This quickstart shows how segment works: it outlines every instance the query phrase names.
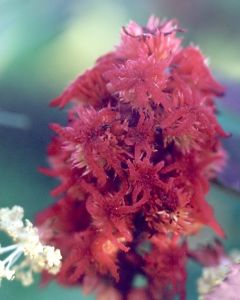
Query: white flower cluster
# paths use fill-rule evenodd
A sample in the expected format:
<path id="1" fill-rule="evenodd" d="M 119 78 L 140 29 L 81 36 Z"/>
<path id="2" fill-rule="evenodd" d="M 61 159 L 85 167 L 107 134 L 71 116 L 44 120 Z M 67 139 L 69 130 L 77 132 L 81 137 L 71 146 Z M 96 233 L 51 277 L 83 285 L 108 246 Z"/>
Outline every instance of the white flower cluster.
<path id="1" fill-rule="evenodd" d="M 219 285 L 224 281 L 228 274 L 230 270 L 230 269 L 229 265 L 219 265 L 221 266 L 213 267 L 208 267 L 203 269 L 202 277 L 198 279 L 198 290 L 200 295 L 199 300 L 204 300 L 206 295 L 212 291 L 215 287 Z"/>
<path id="2" fill-rule="evenodd" d="M 62 259 L 60 251 L 51 246 L 43 245 L 39 238 L 38 229 L 33 226 L 31 222 L 27 220 L 23 221 L 24 212 L 23 207 L 15 206 L 11 208 L 0 208 L 0 231 L 3 231 L 13 239 L 14 244 L 9 246 L 3 247 L 0 244 L 0 255 L 4 256 L 8 254 L 3 260 L 0 260 L 0 283 L 3 278 L 10 280 L 15 278 L 21 281 L 23 285 L 30 285 L 33 281 L 33 272 L 41 272 L 45 270 L 52 274 L 55 274 L 59 272 L 61 265 L 61 259 Z M 23 259 L 18 263 L 17 263 L 22 255 Z"/>
<path id="3" fill-rule="evenodd" d="M 240 251 L 234 251 L 227 257 L 223 257 L 222 260 L 218 266 L 208 267 L 203 268 L 202 276 L 198 280 L 197 285 L 198 283 L 199 300 L 221 299 L 214 296 L 214 291 L 216 291 L 216 288 L 221 286 L 223 288 L 218 291 L 227 290 L 227 284 L 223 285 L 223 284 L 228 278 L 229 284 L 229 288 L 232 289 L 229 279 L 232 275 L 234 269 L 240 262 Z M 225 295 L 222 299 L 227 299 Z M 230 299 L 236 299 L 234 298 L 227 298 Z M 240 267 L 236 268 L 240 270 Z"/>

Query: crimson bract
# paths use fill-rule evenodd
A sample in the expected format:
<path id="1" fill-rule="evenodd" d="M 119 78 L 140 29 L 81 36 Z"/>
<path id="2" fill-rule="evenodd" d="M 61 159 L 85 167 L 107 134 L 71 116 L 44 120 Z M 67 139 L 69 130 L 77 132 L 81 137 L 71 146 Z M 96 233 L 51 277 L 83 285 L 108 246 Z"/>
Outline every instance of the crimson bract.
<path id="1" fill-rule="evenodd" d="M 147 25 L 142 27 L 133 22 L 122 29 L 120 44 L 111 52 L 99 58 L 94 66 L 81 75 L 57 98 L 52 101 L 52 105 L 62 108 L 69 104 L 67 125 L 51 124 L 55 134 L 48 149 L 50 169 L 43 169 L 45 173 L 60 179 L 60 185 L 52 191 L 52 195 L 58 198 L 57 202 L 38 215 L 37 222 L 43 233 L 43 239 L 60 249 L 63 257 L 63 265 L 55 280 L 64 285 L 81 285 L 87 291 L 94 290 L 100 299 L 173 299 L 177 294 L 181 299 L 185 299 L 186 266 L 188 248 L 186 238 L 197 233 L 205 225 L 211 227 L 219 237 L 225 236 L 214 215 L 213 210 L 205 198 L 209 190 L 209 182 L 221 168 L 224 162 L 224 153 L 219 139 L 226 136 L 216 118 L 215 97 L 223 95 L 223 88 L 211 75 L 206 60 L 198 48 L 194 46 L 183 47 L 178 36 L 179 28 L 175 21 L 160 22 L 157 18 L 151 17 Z M 146 282 L 141 288 L 133 285 L 138 275 L 142 276 Z"/>

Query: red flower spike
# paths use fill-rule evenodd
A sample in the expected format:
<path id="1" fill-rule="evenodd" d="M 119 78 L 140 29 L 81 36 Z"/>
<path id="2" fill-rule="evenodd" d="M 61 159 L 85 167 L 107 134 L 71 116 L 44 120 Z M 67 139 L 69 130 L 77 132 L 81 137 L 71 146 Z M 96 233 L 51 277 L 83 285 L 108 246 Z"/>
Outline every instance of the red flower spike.
<path id="1" fill-rule="evenodd" d="M 132 163 L 133 162 L 128 161 L 129 175 L 129 181 L 133 187 L 133 202 L 134 204 L 137 200 L 138 195 L 142 192 L 143 193 L 142 200 L 144 203 L 149 199 L 150 193 L 153 188 L 163 189 L 165 190 L 169 188 L 169 183 L 166 183 L 160 180 L 158 173 L 162 170 L 164 166 L 163 160 L 156 165 L 152 165 L 148 157 L 146 157 L 141 160 L 140 158 L 136 158 L 136 162 Z"/>
<path id="2" fill-rule="evenodd" d="M 194 199 L 196 203 L 196 207 L 198 208 L 200 213 L 202 217 L 202 222 L 210 227 L 214 230 L 216 234 L 223 238 L 225 237 L 225 234 L 223 230 L 215 218 L 214 214 L 213 209 L 210 204 L 208 204 L 204 198 L 204 196 L 202 188 L 198 182 L 196 182 L 196 190 L 195 194 Z"/>
<path id="3" fill-rule="evenodd" d="M 70 127 L 63 128 L 55 123 L 51 125 L 52 129 L 57 132 L 62 140 L 61 145 L 69 155 L 69 160 L 72 168 L 77 167 L 81 169 L 85 167 L 87 172 L 92 171 L 94 176 L 98 178 L 99 182 L 104 184 L 107 178 L 106 174 L 102 166 L 106 164 L 109 167 L 113 167 L 119 175 L 122 173 L 120 164 L 121 156 L 124 160 L 122 148 L 118 147 L 116 137 L 111 132 L 112 125 L 117 122 L 116 117 L 116 113 L 106 107 L 98 112 L 92 108 L 88 108 L 78 107 L 75 118 L 72 122 Z M 113 150 L 111 156 L 109 154 L 109 149 Z"/>
<path id="4" fill-rule="evenodd" d="M 215 177 L 224 164 L 226 156 L 221 145 L 221 139 L 227 136 L 216 119 L 215 96 L 223 95 L 223 89 L 210 73 L 204 57 L 196 47 L 182 47 L 178 32 L 182 32 L 175 21 L 160 22 L 157 18 L 151 17 L 147 25 L 143 27 L 133 22 L 122 30 L 120 45 L 113 51 L 99 58 L 94 67 L 78 77 L 52 104 L 63 107 L 69 103 L 73 105 L 68 111 L 68 121 L 66 125 L 52 124 L 51 128 L 56 134 L 48 148 L 50 168 L 40 168 L 44 174 L 58 178 L 61 183 L 51 192 L 56 198 L 61 194 L 62 199 L 40 214 L 37 220 L 42 239 L 60 249 L 63 257 L 63 264 L 59 274 L 55 276 L 56 280 L 63 285 L 80 285 L 86 290 L 95 290 L 99 300 L 114 297 L 118 299 L 145 299 L 162 300 L 185 299 L 186 269 L 188 250 L 187 237 L 195 234 L 204 226 L 210 226 L 219 236 L 224 237 L 224 232 L 215 218 L 213 209 L 205 199 L 209 189 L 209 180 Z M 134 287 L 134 280 L 139 274 L 145 279 L 145 286 L 138 288 Z M 44 278 L 50 280 L 49 275 L 44 274 Z"/>
<path id="5" fill-rule="evenodd" d="M 125 204 L 124 197 L 126 193 L 126 189 L 121 190 L 114 194 L 103 195 L 98 192 L 95 188 L 88 184 L 83 182 L 80 186 L 91 194 L 87 200 L 86 207 L 93 219 L 94 225 L 100 230 L 111 234 L 117 230 L 127 242 L 132 240 L 130 229 L 130 220 L 128 220 L 126 214 L 121 211 L 121 208 L 127 208 Z"/>
<path id="6" fill-rule="evenodd" d="M 151 153 L 153 149 L 152 149 L 151 145 L 153 144 L 154 138 L 154 116 L 152 115 L 145 115 L 143 111 L 139 111 L 139 119 L 137 124 L 136 127 L 130 128 L 129 128 L 126 136 L 124 140 L 124 141 L 127 145 L 134 146 L 134 151 L 135 157 L 140 157 L 142 152 L 144 152 Z"/>
<path id="7" fill-rule="evenodd" d="M 60 273 L 58 275 L 58 281 L 63 284 L 72 285 L 81 282 L 85 275 L 90 276 L 94 276 L 97 274 L 105 275 L 110 274 L 117 280 L 119 279 L 117 261 L 117 254 L 121 247 L 124 248 L 121 237 L 115 236 L 108 236 L 103 233 L 99 233 L 91 227 L 90 229 L 71 235 L 66 235 L 65 240 L 66 245 L 65 246 L 64 256 L 63 263 Z M 59 240 L 54 242 L 57 246 L 61 241 Z"/>
<path id="8" fill-rule="evenodd" d="M 218 83 L 215 80 L 212 76 L 208 68 L 206 60 L 203 56 L 198 48 L 192 46 L 181 50 L 178 55 L 174 58 L 172 63 L 174 67 L 172 72 L 173 76 L 176 74 L 186 82 L 191 85 L 191 87 L 197 89 L 203 93 L 219 96 L 221 96 L 224 94 L 224 90 L 222 86 Z"/>
<path id="9" fill-rule="evenodd" d="M 145 218 L 148 224 L 149 228 L 166 235 L 171 234 L 188 235 L 192 235 L 199 231 L 202 226 L 200 221 L 197 217 L 194 209 L 191 204 L 191 199 L 189 194 L 185 192 L 180 189 L 176 189 L 166 193 L 163 192 L 158 195 L 154 195 L 144 209 Z"/>
<path id="10" fill-rule="evenodd" d="M 169 238 L 161 236 L 156 236 L 151 239 L 153 246 L 150 252 L 144 256 L 145 262 L 145 271 L 148 275 L 150 279 L 151 293 L 152 299 L 167 299 L 174 299 L 176 295 L 179 295 L 179 299 L 185 299 L 185 289 L 183 288 L 186 282 L 187 274 L 186 275 L 185 265 L 187 258 L 187 248 L 186 243 L 181 244 L 181 243 L 178 237 Z"/>
<path id="11" fill-rule="evenodd" d="M 88 213 L 85 206 L 85 202 L 82 198 L 82 201 L 74 199 L 68 197 L 60 200 L 54 204 L 44 211 L 38 214 L 36 221 L 41 233 L 43 241 L 51 240 L 51 242 L 56 243 L 65 239 L 69 236 L 73 235 L 77 232 L 81 232 L 85 230 L 90 225 L 91 221 L 91 217 Z M 64 246 L 66 245 L 61 245 L 61 249 Z"/>
<path id="12" fill-rule="evenodd" d="M 176 21 L 169 21 L 160 23 L 158 19 L 154 17 L 151 17 L 146 27 L 142 27 L 135 23 L 131 21 L 127 27 L 123 27 L 121 38 L 121 42 L 117 49 L 116 55 L 123 59 L 128 59 L 133 60 L 139 57 L 145 57 L 152 56 L 159 61 L 161 61 L 164 63 L 169 63 L 180 48 L 181 40 L 176 36 L 176 32 L 179 31 Z"/>
<path id="13" fill-rule="evenodd" d="M 208 110 L 197 106 L 189 105 L 168 110 L 164 113 L 160 122 L 160 125 L 163 130 L 164 135 L 164 139 L 165 145 L 174 141 L 181 151 L 189 152 L 193 149 L 197 150 L 201 150 L 202 147 L 210 147 L 211 143 L 215 143 L 216 137 L 219 135 L 225 136 L 225 133 L 221 129 L 217 123 L 216 119 L 212 118 Z M 207 127 L 206 124 L 210 124 Z"/>
<path id="14" fill-rule="evenodd" d="M 167 99 L 165 98 L 165 94 L 161 92 L 166 86 L 166 82 L 167 78 L 164 70 L 166 67 L 166 63 L 157 62 L 154 57 L 151 56 L 147 58 L 142 57 L 135 60 L 127 60 L 125 64 L 121 64 L 110 70 L 103 75 L 109 82 L 107 86 L 110 93 L 118 93 L 123 102 L 131 102 L 134 107 L 139 108 L 143 108 L 148 106 L 150 100 L 156 103 L 164 105 L 162 106 L 167 106 Z"/>

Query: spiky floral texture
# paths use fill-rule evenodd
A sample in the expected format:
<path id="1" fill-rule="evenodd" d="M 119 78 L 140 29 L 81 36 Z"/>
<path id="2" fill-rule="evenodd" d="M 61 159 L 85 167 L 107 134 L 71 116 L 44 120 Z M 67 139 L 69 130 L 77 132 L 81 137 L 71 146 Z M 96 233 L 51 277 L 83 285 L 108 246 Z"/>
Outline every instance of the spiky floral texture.
<path id="1" fill-rule="evenodd" d="M 48 152 L 51 168 L 41 171 L 60 180 L 60 185 L 52 191 L 53 195 L 62 199 L 38 215 L 37 224 L 45 234 L 45 239 L 60 249 L 63 256 L 63 265 L 56 279 L 64 285 L 80 285 L 89 290 L 94 289 L 98 294 L 98 299 L 173 299 L 176 295 L 185 300 L 185 291 L 187 247 L 186 237 L 196 233 L 205 225 L 209 226 L 220 236 L 225 235 L 214 216 L 213 209 L 207 202 L 205 197 L 209 190 L 209 180 L 215 176 L 224 162 L 224 154 L 219 140 L 226 135 L 218 123 L 215 114 L 215 97 L 223 94 L 223 89 L 211 75 L 204 57 L 196 46 L 183 47 L 177 33 L 181 31 L 175 21 L 161 22 L 152 16 L 147 25 L 142 27 L 132 22 L 122 30 L 120 44 L 110 53 L 98 59 L 95 66 L 81 75 L 57 98 L 53 100 L 52 105 L 62 107 L 69 103 L 73 104 L 68 112 L 68 122 L 66 126 L 55 124 L 50 125 L 56 134 L 49 147 Z M 142 288 L 133 288 L 134 279 L 139 274 L 146 278 L 146 286 Z"/>

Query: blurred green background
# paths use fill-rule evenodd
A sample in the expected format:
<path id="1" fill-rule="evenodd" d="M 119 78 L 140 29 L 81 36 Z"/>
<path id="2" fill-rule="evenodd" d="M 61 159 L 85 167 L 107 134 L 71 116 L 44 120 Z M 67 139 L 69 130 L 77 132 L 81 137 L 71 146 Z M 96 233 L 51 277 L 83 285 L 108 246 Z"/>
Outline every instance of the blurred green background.
<path id="1" fill-rule="evenodd" d="M 86 68 L 92 65 L 97 57 L 109 50 L 118 42 L 120 27 L 132 19 L 144 24 L 151 14 L 164 18 L 177 18 L 182 28 L 189 29 L 185 36 L 185 43 L 192 42 L 200 46 L 206 56 L 210 57 L 211 67 L 216 75 L 231 93 L 227 93 L 226 99 L 219 106 L 221 122 L 225 129 L 233 133 L 236 141 L 240 141 L 240 107 L 238 103 L 239 111 L 229 105 L 230 96 L 236 100 L 240 98 L 238 83 L 240 79 L 240 61 L 239 57 L 240 45 L 240 0 L 147 0 L 115 0 L 90 1 L 74 0 L 0 0 L 0 171 L 0 199 L 2 207 L 17 204 L 24 206 L 28 218 L 33 219 L 36 213 L 53 202 L 49 195 L 49 191 L 56 183 L 50 178 L 46 178 L 37 172 L 38 167 L 46 164 L 46 148 L 51 136 L 48 124 L 54 121 L 64 122 L 64 112 L 48 108 L 48 102 L 59 94 L 67 84 Z M 229 238 L 224 243 L 227 249 L 240 248 L 240 196 L 236 191 L 220 188 L 215 184 L 208 198 L 216 209 L 217 216 L 224 227 Z M 22 299 L 33 300 L 94 299 L 94 297 L 83 296 L 79 289 L 66 289 L 59 287 L 53 283 L 46 288 L 40 289 L 37 281 L 31 288 L 23 288 L 17 283 L 3 282 L 0 291 L 0 300 Z M 200 273 L 200 268 L 193 263 L 189 263 L 188 300 L 195 300 L 197 296 L 195 282 Z M 229 148 L 238 159 L 235 163 L 240 171 L 239 144 Z M 203 242 L 213 236 L 209 231 L 204 231 L 194 243 Z M 240 184 L 240 174 L 237 170 L 236 184 Z"/>

